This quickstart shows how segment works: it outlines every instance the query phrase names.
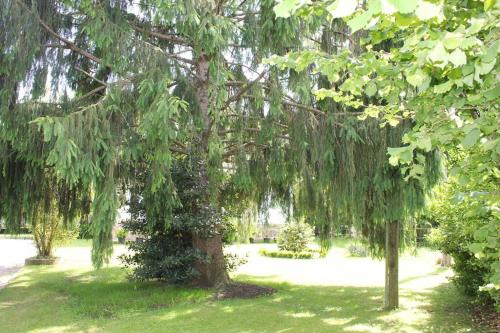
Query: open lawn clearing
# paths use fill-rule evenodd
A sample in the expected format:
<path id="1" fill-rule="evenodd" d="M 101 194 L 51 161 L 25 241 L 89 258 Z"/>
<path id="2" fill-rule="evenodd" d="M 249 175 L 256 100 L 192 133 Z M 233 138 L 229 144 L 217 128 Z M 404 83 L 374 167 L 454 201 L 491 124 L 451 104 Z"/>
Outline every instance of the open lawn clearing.
<path id="1" fill-rule="evenodd" d="M 436 253 L 424 249 L 415 257 L 406 255 L 401 258 L 401 309 L 391 312 L 382 311 L 383 293 L 383 261 L 346 257 L 346 251 L 340 247 L 335 247 L 325 259 L 299 260 L 263 258 L 256 253 L 260 247 L 274 245 L 260 244 L 233 246 L 230 250 L 248 255 L 249 262 L 233 275 L 237 281 L 271 286 L 279 291 L 274 295 L 255 299 L 214 301 L 210 290 L 178 288 L 155 283 L 133 283 L 126 280 L 125 274 L 115 261 L 108 267 L 98 271 L 91 270 L 89 256 L 90 247 L 80 240 L 77 246 L 67 246 L 59 249 L 57 253 L 63 259 L 57 267 L 28 267 L 6 288 L 0 291 L 0 332 L 220 332 L 454 332 L 484 332 L 472 323 L 466 301 L 447 280 L 451 272 L 435 265 Z M 123 252 L 124 248 L 118 245 L 116 252 Z"/>

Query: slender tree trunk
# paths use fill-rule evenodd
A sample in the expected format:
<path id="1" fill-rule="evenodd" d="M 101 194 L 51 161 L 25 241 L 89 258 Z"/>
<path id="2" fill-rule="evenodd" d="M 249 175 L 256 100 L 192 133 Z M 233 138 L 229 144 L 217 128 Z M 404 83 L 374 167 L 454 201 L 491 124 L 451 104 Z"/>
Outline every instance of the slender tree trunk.
<path id="1" fill-rule="evenodd" d="M 448 254 L 443 253 L 441 259 L 441 266 L 444 267 L 450 267 L 451 265 L 451 256 Z"/>
<path id="2" fill-rule="evenodd" d="M 197 58 L 196 67 L 196 95 L 201 117 L 203 124 L 203 130 L 199 138 L 196 149 L 199 160 L 197 162 L 198 186 L 203 189 L 203 193 L 199 203 L 200 212 L 212 206 L 209 192 L 210 188 L 209 184 L 207 156 L 208 156 L 208 145 L 211 132 L 211 121 L 209 115 L 209 58 L 204 53 Z M 208 255 L 210 259 L 208 263 L 200 261 L 195 264 L 195 267 L 200 274 L 193 282 L 196 285 L 206 287 L 212 287 L 221 285 L 229 282 L 229 276 L 226 270 L 225 265 L 223 250 L 222 238 L 218 230 L 214 230 L 209 237 L 204 237 L 196 233 L 193 236 L 193 247 Z"/>
<path id="3" fill-rule="evenodd" d="M 399 287 L 398 282 L 399 272 L 399 260 L 398 256 L 399 252 L 399 246 L 400 228 L 399 221 L 392 221 L 387 223 L 386 224 L 385 257 L 386 262 L 385 271 L 385 286 L 384 309 L 391 310 L 397 308 L 399 305 Z"/>

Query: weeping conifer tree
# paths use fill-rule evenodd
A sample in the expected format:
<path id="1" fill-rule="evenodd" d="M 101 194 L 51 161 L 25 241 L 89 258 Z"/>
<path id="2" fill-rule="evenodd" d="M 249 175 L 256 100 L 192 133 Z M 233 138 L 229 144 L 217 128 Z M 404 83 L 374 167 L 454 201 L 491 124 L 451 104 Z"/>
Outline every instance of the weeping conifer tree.
<path id="1" fill-rule="evenodd" d="M 257 200 L 266 197 L 269 191 L 288 193 L 287 183 L 294 177 L 296 161 L 284 147 L 290 145 L 294 121 L 302 115 L 318 111 L 286 95 L 295 85 L 286 83 L 292 75 L 260 64 L 263 57 L 299 49 L 302 43 L 299 32 L 305 32 L 310 28 L 296 19 L 275 19 L 273 0 L 251 1 L 160 1 L 156 0 L 124 1 L 113 0 L 47 1 L 7 0 L 1 10 L 2 21 L 6 28 L 2 34 L 1 92 L 2 100 L 0 118 L 3 125 L 12 116 L 12 132 L 2 128 L 2 137 L 7 146 L 27 136 L 18 130 L 24 126 L 30 128 L 29 144 L 15 151 L 26 158 L 34 148 L 45 168 L 51 168 L 58 179 L 92 194 L 93 262 L 99 268 L 111 255 L 111 231 L 119 204 L 117 190 L 135 177 L 137 168 L 147 165 L 149 193 L 171 193 L 164 200 L 163 207 L 175 207 L 176 188 L 171 173 L 173 159 L 186 159 L 197 182 L 198 199 L 191 203 L 192 219 L 212 230 L 190 235 L 193 247 L 209 256 L 210 261 L 197 263 L 198 284 L 210 286 L 228 282 L 222 250 L 221 229 L 216 222 L 220 220 L 220 189 L 231 183 L 238 193 L 244 191 Z"/>
<path id="2" fill-rule="evenodd" d="M 425 202 L 425 196 L 440 177 L 440 165 L 438 152 L 419 152 L 425 169 L 420 180 L 413 178 L 405 179 L 399 168 L 390 165 L 387 153 L 388 148 L 400 146 L 404 135 L 413 125 L 407 122 L 392 126 L 381 126 L 378 120 L 370 119 L 361 121 L 352 116 L 362 115 L 362 105 L 354 107 L 345 101 L 328 98 L 322 99 L 304 94 L 299 101 L 310 104 L 320 110 L 310 114 L 296 114 L 297 120 L 292 123 L 294 128 L 289 130 L 296 135 L 290 138 L 298 141 L 288 146 L 297 158 L 296 191 L 294 206 L 296 216 L 304 216 L 317 225 L 320 232 L 323 247 L 330 247 L 331 231 L 343 224 L 353 225 L 367 241 L 373 256 L 386 258 L 385 308 L 390 309 L 398 307 L 398 252 L 412 239 L 412 221 Z M 310 90 L 319 88 L 328 91 L 356 89 L 356 85 L 363 83 L 349 81 L 350 76 L 341 61 L 356 62 L 356 58 L 363 53 L 360 33 L 352 35 L 341 19 L 322 24 L 308 37 L 311 42 L 303 55 L 291 52 L 284 62 L 276 61 L 280 66 L 291 68 L 311 78 Z M 389 95 L 384 99 L 377 100 L 368 94 L 364 98 L 372 104 L 386 105 L 399 103 L 400 95 Z M 314 64 L 307 60 L 307 51 L 312 59 L 324 59 Z M 390 40 L 380 47 L 390 47 Z M 321 22 L 327 22 L 326 18 L 321 18 Z M 339 58 L 337 63 L 331 60 Z"/>

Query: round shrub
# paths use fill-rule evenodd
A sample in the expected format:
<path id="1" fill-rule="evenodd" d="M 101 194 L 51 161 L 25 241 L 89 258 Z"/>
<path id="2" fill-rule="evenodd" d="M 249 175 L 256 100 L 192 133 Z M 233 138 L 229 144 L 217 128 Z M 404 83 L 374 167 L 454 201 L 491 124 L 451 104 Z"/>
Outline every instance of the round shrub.
<path id="1" fill-rule="evenodd" d="M 351 257 L 367 257 L 368 255 L 368 251 L 367 247 L 361 244 L 353 243 L 349 245 L 348 250 Z"/>
<path id="2" fill-rule="evenodd" d="M 281 251 L 300 252 L 304 251 L 307 247 L 308 243 L 312 242 L 314 234 L 312 227 L 304 223 L 299 222 L 297 223 L 291 223 L 286 225 L 281 231 L 278 236 L 277 241 L 278 247 Z"/>

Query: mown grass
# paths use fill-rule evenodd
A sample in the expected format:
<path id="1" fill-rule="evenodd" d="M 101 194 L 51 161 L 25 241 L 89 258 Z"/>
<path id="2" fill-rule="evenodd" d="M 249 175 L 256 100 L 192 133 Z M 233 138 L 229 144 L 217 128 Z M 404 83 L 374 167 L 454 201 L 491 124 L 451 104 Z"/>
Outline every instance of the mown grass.
<path id="1" fill-rule="evenodd" d="M 157 283 L 136 283 L 128 281 L 125 272 L 115 265 L 95 272 L 89 265 L 78 266 L 38 267 L 25 268 L 22 274 L 6 288 L 0 291 L 0 332 L 55 332 L 264 332 L 454 332 L 483 332 L 482 328 L 474 326 L 468 313 L 467 299 L 461 296 L 450 283 L 437 284 L 429 283 L 443 275 L 443 269 L 435 269 L 432 274 L 406 276 L 401 282 L 401 309 L 391 312 L 381 311 L 383 291 L 382 286 L 330 285 L 315 285 L 289 283 L 285 277 L 278 275 L 265 275 L 263 271 L 257 275 L 245 273 L 236 275 L 238 281 L 270 286 L 278 290 L 276 294 L 256 299 L 213 301 L 210 290 L 175 287 Z M 295 261 L 289 260 L 264 258 L 280 264 L 295 265 Z M 353 258 L 352 265 L 359 265 L 362 261 Z M 334 270 L 331 274 L 343 274 Z"/>

